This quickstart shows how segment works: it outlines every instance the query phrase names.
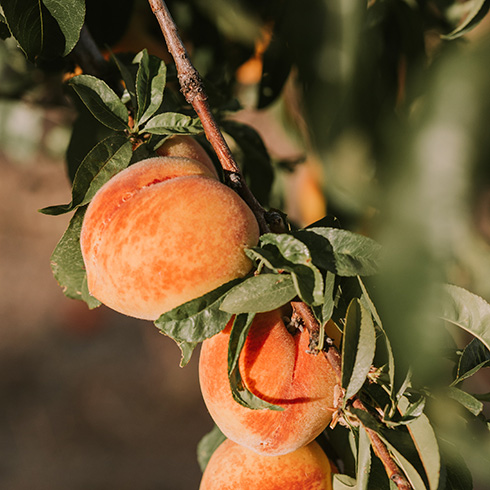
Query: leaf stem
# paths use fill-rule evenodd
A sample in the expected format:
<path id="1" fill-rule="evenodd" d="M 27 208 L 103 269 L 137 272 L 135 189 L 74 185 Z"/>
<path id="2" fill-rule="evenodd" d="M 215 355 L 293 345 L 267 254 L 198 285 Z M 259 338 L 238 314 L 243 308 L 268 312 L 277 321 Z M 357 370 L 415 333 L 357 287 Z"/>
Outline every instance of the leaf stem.
<path id="1" fill-rule="evenodd" d="M 363 425 L 370 440 L 374 452 L 381 461 L 390 480 L 393 481 L 399 490 L 412 490 L 412 486 L 394 460 L 387 447 L 375 431 Z M 293 301 L 291 305 L 293 309 L 293 320 L 299 321 L 309 332 L 310 336 L 315 337 L 319 336 L 320 326 L 309 306 L 302 302 Z M 342 374 L 342 363 L 341 356 L 336 347 L 330 342 L 323 352 L 326 358 L 330 363 L 333 369 L 339 384 L 341 384 Z M 360 410 L 367 411 L 366 407 L 357 397 L 353 397 L 352 401 L 352 405 Z"/>
<path id="2" fill-rule="evenodd" d="M 201 121 L 207 138 L 211 144 L 217 156 L 224 171 L 227 184 L 241 196 L 253 211 L 259 224 L 262 233 L 266 233 L 270 230 L 266 218 L 266 212 L 247 186 L 229 147 L 220 130 L 210 108 L 201 78 L 193 65 L 178 33 L 177 28 L 173 20 L 164 0 L 148 0 L 151 8 L 159 24 L 165 39 L 167 47 L 175 62 L 182 92 L 187 102 L 191 104 Z"/>

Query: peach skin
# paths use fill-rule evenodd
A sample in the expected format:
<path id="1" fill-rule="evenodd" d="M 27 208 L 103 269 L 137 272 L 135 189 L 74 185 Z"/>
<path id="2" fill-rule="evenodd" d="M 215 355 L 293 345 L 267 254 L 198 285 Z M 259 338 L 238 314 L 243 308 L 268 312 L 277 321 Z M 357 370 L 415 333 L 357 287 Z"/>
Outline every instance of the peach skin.
<path id="1" fill-rule="evenodd" d="M 212 160 L 204 149 L 192 136 L 186 135 L 172 135 L 164 141 L 164 142 L 156 151 L 157 155 L 162 156 L 182 157 L 194 159 L 205 165 L 213 174 L 217 178 L 218 174 Z"/>
<path id="2" fill-rule="evenodd" d="M 208 168 L 196 160 L 177 157 L 157 157 L 141 161 L 120 172 L 99 190 L 86 211 L 81 233 L 81 247 L 87 274 L 87 282 L 90 293 L 105 305 L 126 315 L 154 321 L 163 313 L 183 303 L 198 297 L 231 280 L 246 275 L 253 265 L 245 255 L 244 248 L 253 246 L 258 242 L 259 230 L 254 215 L 237 194 L 217 180 Z"/>
<path id="3" fill-rule="evenodd" d="M 257 314 L 251 327 L 239 360 L 239 367 L 243 382 L 250 391 L 260 398 L 282 407 L 284 411 L 252 410 L 241 405 L 233 399 L 227 373 L 227 355 L 232 319 L 222 332 L 203 342 L 200 358 L 199 373 L 202 394 L 209 412 L 217 425 L 229 439 L 254 451 L 266 455 L 283 455 L 309 443 L 323 431 L 330 421 L 333 411 L 336 377 L 329 363 L 323 355 L 308 354 L 309 335 L 306 330 L 290 334 L 283 323 L 280 309 L 272 312 Z"/>
<path id="4" fill-rule="evenodd" d="M 285 455 L 273 456 L 260 455 L 229 440 L 225 440 L 214 452 L 203 474 L 199 490 L 321 490 L 332 490 L 332 476 L 330 462 L 318 444 L 314 441 L 307 445 Z"/>

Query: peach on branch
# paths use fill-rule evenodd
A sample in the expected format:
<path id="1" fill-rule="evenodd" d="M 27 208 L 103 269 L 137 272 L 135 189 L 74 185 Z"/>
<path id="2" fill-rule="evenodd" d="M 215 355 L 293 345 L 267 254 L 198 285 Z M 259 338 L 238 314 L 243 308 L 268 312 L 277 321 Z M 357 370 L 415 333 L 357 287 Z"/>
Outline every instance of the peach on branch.
<path id="1" fill-rule="evenodd" d="M 243 248 L 254 246 L 258 240 L 259 230 L 254 215 L 237 194 L 216 179 L 212 171 L 197 160 L 180 157 L 156 157 L 141 161 L 120 172 L 99 190 L 88 207 L 84 219 L 81 234 L 81 247 L 87 274 L 88 289 L 95 298 L 116 311 L 142 319 L 155 320 L 164 312 L 202 295 L 231 280 L 246 275 L 253 266 L 245 254 Z"/>
<path id="2" fill-rule="evenodd" d="M 190 158 L 198 161 L 205 165 L 217 178 L 218 176 L 216 169 L 210 157 L 201 145 L 192 136 L 186 135 L 172 135 L 165 140 L 164 142 L 155 152 L 160 156 L 166 156 Z"/>
<path id="3" fill-rule="evenodd" d="M 253 394 L 266 401 L 282 407 L 283 411 L 248 409 L 234 400 L 228 379 L 227 360 L 232 319 L 222 332 L 203 342 L 200 358 L 199 373 L 202 394 L 209 412 L 217 425 L 229 439 L 256 452 L 268 455 L 281 455 L 295 450 L 309 443 L 323 431 L 330 421 L 333 412 L 336 378 L 332 368 L 324 356 L 309 353 L 309 335 L 306 330 L 290 333 L 284 324 L 280 309 L 271 312 L 256 314 L 239 359 L 239 367 L 243 383 Z"/>
<path id="4" fill-rule="evenodd" d="M 200 490 L 281 490 L 285 489 L 312 490 L 332 490 L 332 473 L 330 461 L 315 441 L 288 454 L 276 456 L 266 456 L 258 454 L 229 440 L 225 440 L 216 450 L 211 457 L 205 470 L 200 485 Z"/>

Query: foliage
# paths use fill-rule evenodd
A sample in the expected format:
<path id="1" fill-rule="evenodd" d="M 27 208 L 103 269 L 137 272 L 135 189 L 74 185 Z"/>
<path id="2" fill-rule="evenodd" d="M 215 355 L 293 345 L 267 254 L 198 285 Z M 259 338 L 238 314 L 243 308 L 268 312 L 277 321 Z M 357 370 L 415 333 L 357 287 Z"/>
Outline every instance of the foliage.
<path id="1" fill-rule="evenodd" d="M 242 381 L 237 362 L 254 315 L 300 299 L 309 306 L 321 327 L 319 350 L 330 346 L 325 329 L 330 318 L 342 335 L 341 385 L 344 395 L 336 417 L 338 424 L 323 433 L 336 454 L 341 474 L 335 476 L 334 489 L 393 489 L 373 450 L 367 431 L 374 431 L 386 445 L 414 489 L 469 489 L 488 481 L 489 429 L 485 405 L 490 395 L 467 388 L 490 364 L 490 306 L 483 298 L 467 290 L 460 276 L 452 276 L 448 262 L 468 267 L 474 262 L 469 189 L 488 190 L 488 138 L 490 42 L 486 38 L 470 49 L 464 36 L 479 24 L 490 7 L 489 0 L 471 0 L 467 2 L 380 0 L 371 3 L 311 0 L 304 3 L 236 1 L 247 21 L 240 31 L 222 22 L 211 22 L 211 11 L 226 19 L 224 2 L 192 2 L 176 17 L 196 35 L 196 21 L 207 36 L 194 52 L 208 83 L 210 98 L 222 128 L 234 141 L 249 186 L 265 206 L 273 199 L 281 172 L 255 129 L 228 117 L 234 102 L 236 68 L 252 54 L 251 41 L 267 26 L 272 37 L 263 54 L 263 74 L 257 85 L 256 108 L 284 108 L 289 82 L 302 102 L 309 133 L 305 135 L 301 125 L 284 124 L 306 151 L 313 145 L 326 175 L 322 190 L 329 200 L 329 210 L 344 228 L 321 222 L 300 229 L 293 222 L 288 232 L 263 234 L 258 245 L 246 251 L 255 264 L 253 275 L 227 284 L 160 317 L 154 324 L 179 344 L 185 366 L 197 344 L 221 331 L 232 318 L 228 372 L 234 398 L 251 409 L 279 409 L 252 395 Z M 84 210 L 98 189 L 119 171 L 149 155 L 171 134 L 201 135 L 202 126 L 176 88 L 176 75 L 172 65 L 143 49 L 137 53 L 111 53 L 107 77 L 89 72 L 70 77 L 65 87 L 78 113 L 66 159 L 73 183 L 71 203 L 41 209 L 51 215 L 74 212 L 68 228 L 52 254 L 53 273 L 68 297 L 86 301 L 91 308 L 100 303 L 88 293 L 79 239 Z M 0 34 L 3 40 L 11 35 L 34 67 L 21 69 L 70 73 L 80 58 L 76 56 L 87 7 L 84 0 L 1 0 Z M 216 428 L 199 444 L 198 455 L 202 469 L 223 437 Z M 36 82 L 5 69 L 15 82 L 7 95 L 23 98 Z M 355 172 L 346 172 L 360 146 L 368 149 Z M 474 287 L 486 298 L 490 293 L 477 280 Z M 436 33 L 438 37 L 435 49 L 427 40 Z M 361 400 L 367 410 L 356 408 L 353 399 Z M 470 272 L 478 279 L 478 266 Z"/>

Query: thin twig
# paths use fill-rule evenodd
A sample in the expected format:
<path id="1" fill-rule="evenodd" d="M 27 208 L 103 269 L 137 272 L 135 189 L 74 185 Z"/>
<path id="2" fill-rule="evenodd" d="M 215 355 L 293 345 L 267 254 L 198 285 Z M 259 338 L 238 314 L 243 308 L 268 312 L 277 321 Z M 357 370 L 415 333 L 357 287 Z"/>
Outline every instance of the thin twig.
<path id="1" fill-rule="evenodd" d="M 377 433 L 373 430 L 363 425 L 370 440 L 375 454 L 381 461 L 389 478 L 394 482 L 399 490 L 412 490 L 412 487 L 394 460 L 388 449 Z M 290 302 L 293 309 L 293 318 L 296 316 L 313 337 L 317 337 L 320 327 L 310 308 L 304 302 Z M 327 347 L 323 352 L 325 356 L 330 363 L 336 376 L 338 383 L 341 383 L 342 363 L 340 354 L 332 342 Z M 355 396 L 352 400 L 352 405 L 356 408 L 367 412 L 367 409 L 361 401 Z"/>
<path id="2" fill-rule="evenodd" d="M 262 233 L 268 232 L 269 228 L 266 218 L 266 212 L 248 188 L 228 145 L 221 132 L 209 106 L 203 84 L 198 72 L 194 67 L 178 34 L 176 26 L 166 5 L 163 0 L 148 0 L 151 8 L 159 24 L 165 39 L 169 51 L 174 59 L 182 92 L 187 102 L 191 104 L 201 121 L 207 138 L 211 144 L 217 156 L 224 171 L 227 182 L 247 203 L 255 215 Z"/>

